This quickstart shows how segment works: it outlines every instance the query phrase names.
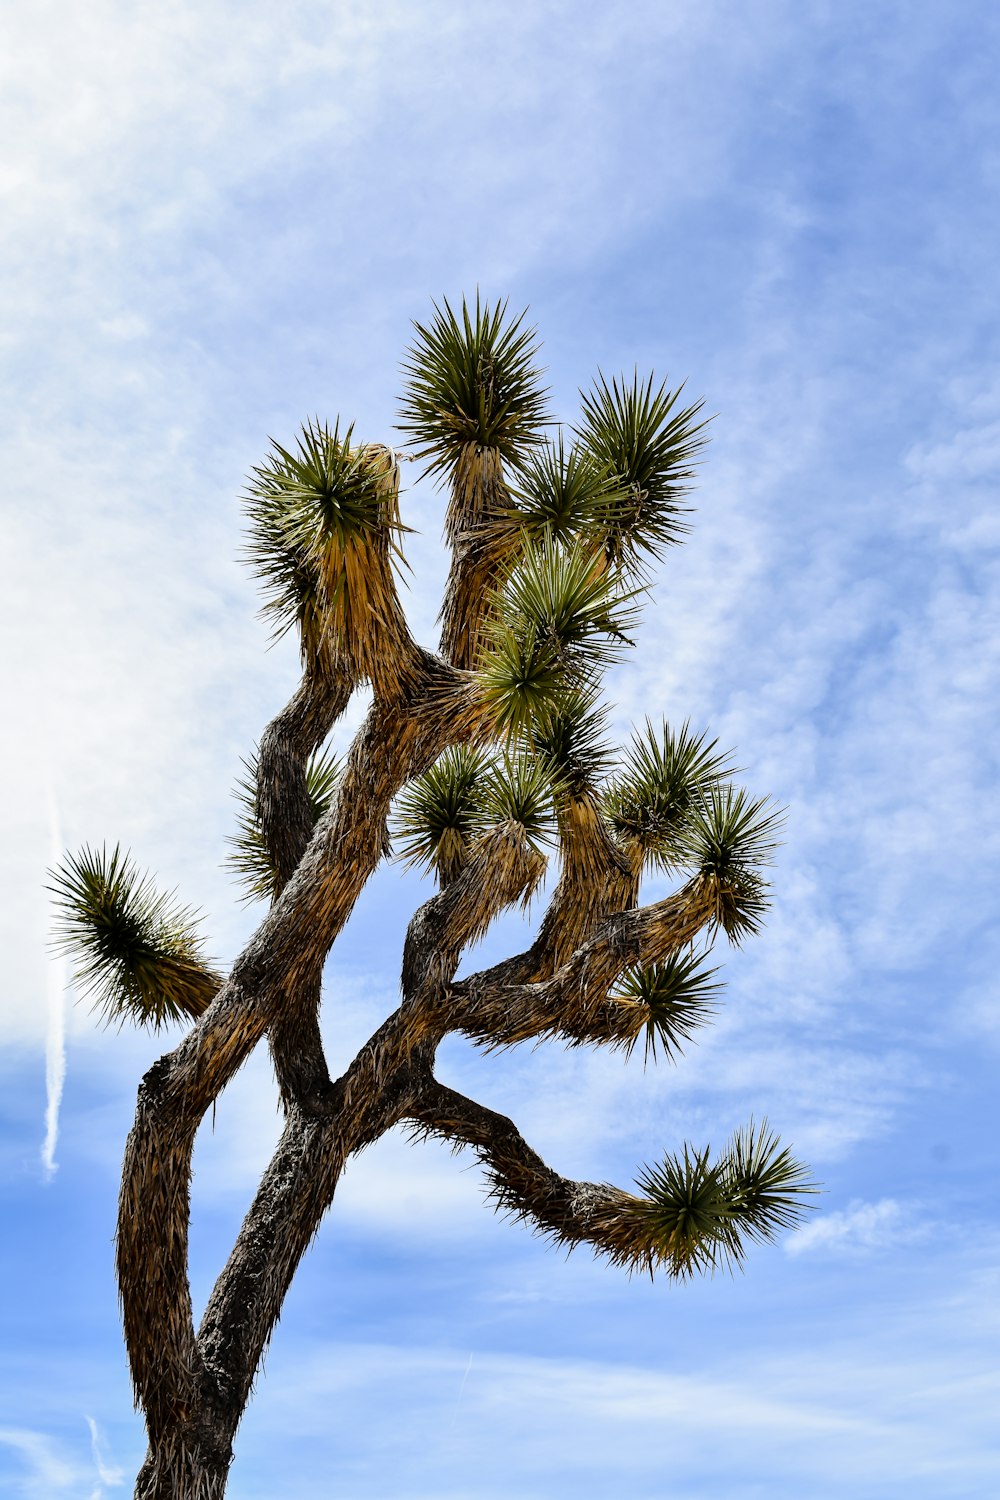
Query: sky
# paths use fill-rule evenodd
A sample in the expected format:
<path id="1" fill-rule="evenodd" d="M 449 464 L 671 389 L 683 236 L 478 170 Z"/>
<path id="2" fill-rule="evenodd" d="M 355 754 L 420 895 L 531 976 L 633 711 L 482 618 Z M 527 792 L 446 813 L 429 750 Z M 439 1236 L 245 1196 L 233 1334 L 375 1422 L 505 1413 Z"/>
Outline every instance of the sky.
<path id="1" fill-rule="evenodd" d="M 117 1177 L 139 1076 L 176 1037 L 104 1029 L 49 953 L 45 872 L 60 849 L 117 841 L 204 916 L 210 952 L 231 962 L 258 922 L 222 869 L 241 760 L 296 682 L 294 649 L 269 647 L 241 550 L 240 487 L 249 468 L 310 415 L 354 421 L 366 440 L 393 442 L 405 345 L 441 296 L 506 297 L 538 327 L 554 413 L 571 425 L 597 369 L 669 375 L 715 413 L 689 540 L 657 572 L 635 651 L 607 679 L 617 735 L 649 714 L 707 729 L 736 751 L 747 785 L 788 808 L 767 929 L 743 950 L 720 953 L 728 989 L 717 1021 L 674 1067 L 551 1045 L 487 1058 L 454 1041 L 442 1047 L 440 1076 L 512 1117 L 561 1173 L 628 1187 L 643 1163 L 765 1115 L 824 1185 L 807 1227 L 751 1254 L 744 1273 L 685 1285 L 631 1278 L 579 1249 L 568 1258 L 492 1212 L 469 1160 L 392 1136 L 354 1162 L 291 1293 L 237 1443 L 232 1500 L 605 1500 L 975 1500 L 1000 1491 L 997 1140 L 998 619 L 1000 14 L 990 2 L 823 4 L 819 0 L 410 3 L 42 0 L 6 10 L 0 47 L 0 246 L 8 303 L 2 340 L 2 569 L 4 978 L 0 990 L 0 1495 L 106 1500 L 128 1493 L 145 1445 L 131 1401 L 111 1268 Z M 192 1287 L 202 1306 L 278 1132 L 267 1060 L 255 1056 L 199 1134 L 193 1192 Z M 396 1003 L 400 939 L 424 886 L 390 865 L 377 871 L 326 968 L 324 1028 L 339 1067 Z M 408 615 L 430 645 L 443 576 L 442 495 L 407 469 Z M 484 944 L 491 959 L 524 940 L 508 920 Z M 354 702 L 333 743 L 345 746 L 364 709 Z"/>

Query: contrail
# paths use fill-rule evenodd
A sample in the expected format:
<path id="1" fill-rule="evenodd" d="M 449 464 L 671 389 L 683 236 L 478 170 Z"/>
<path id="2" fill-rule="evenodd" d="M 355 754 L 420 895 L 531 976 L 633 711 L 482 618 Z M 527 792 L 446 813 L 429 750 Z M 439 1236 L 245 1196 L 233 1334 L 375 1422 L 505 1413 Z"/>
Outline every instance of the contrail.
<path id="1" fill-rule="evenodd" d="M 98 1475 L 99 1483 L 92 1493 L 91 1500 L 103 1500 L 104 1487 L 117 1487 L 123 1483 L 124 1475 L 121 1469 L 108 1462 L 105 1456 L 101 1432 L 96 1421 L 89 1415 L 85 1414 L 85 1420 L 90 1430 L 92 1458 Z"/>
<path id="2" fill-rule="evenodd" d="M 469 1374 L 471 1370 L 473 1362 L 473 1351 L 470 1351 L 467 1363 L 457 1395 L 454 1404 L 450 1421 L 448 1425 L 449 1431 L 455 1424 Z"/>
<path id="3" fill-rule="evenodd" d="M 46 1180 L 51 1181 L 57 1169 L 55 1157 L 59 1128 L 59 1114 L 66 1072 L 65 1027 L 65 996 L 67 985 L 67 963 L 63 955 L 50 958 L 47 989 L 46 1082 L 46 1131 L 41 1150 L 41 1158 Z M 52 869 L 58 865 L 62 857 L 62 843 L 55 797 L 50 785 L 49 798 L 49 826 Z"/>

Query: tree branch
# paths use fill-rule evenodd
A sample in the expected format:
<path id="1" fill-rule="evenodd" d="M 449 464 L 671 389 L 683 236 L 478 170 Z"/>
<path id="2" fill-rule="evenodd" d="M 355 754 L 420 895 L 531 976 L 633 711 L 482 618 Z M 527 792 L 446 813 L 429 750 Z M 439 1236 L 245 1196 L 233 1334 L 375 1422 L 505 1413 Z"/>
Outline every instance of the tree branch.
<path id="1" fill-rule="evenodd" d="M 140 1088 L 135 1122 L 126 1147 L 117 1239 L 117 1267 L 133 1379 L 152 1433 L 167 1432 L 192 1405 L 200 1370 L 192 1321 L 187 1266 L 191 1156 L 195 1134 L 202 1117 L 271 1026 L 294 1026 L 297 1015 L 315 1018 L 323 962 L 383 852 L 389 803 L 404 782 L 424 769 L 450 744 L 484 731 L 483 711 L 472 679 L 422 651 L 420 679 L 390 703 L 376 699 L 350 753 L 338 796 L 316 830 L 294 873 L 210 1006 L 174 1050 L 152 1067 Z M 318 1098 L 303 1079 L 289 1080 L 297 1090 L 305 1088 L 305 1105 L 322 1113 L 330 1104 L 321 1077 Z"/>
<path id="2" fill-rule="evenodd" d="M 574 1042 L 590 1041 L 623 1044 L 635 1035 L 637 1018 L 631 1003 L 609 1001 L 610 990 L 626 969 L 663 960 L 689 944 L 713 920 L 713 907 L 704 882 L 696 879 L 660 902 L 607 916 L 594 933 L 548 980 L 527 983 L 523 976 L 537 966 L 534 949 L 452 985 L 447 996 L 452 1028 L 493 1050 L 545 1035 L 561 1035 Z"/>
<path id="3" fill-rule="evenodd" d="M 626 1212 L 636 1199 L 614 1187 L 566 1179 L 547 1166 L 523 1139 L 512 1121 L 430 1078 L 407 1114 L 417 1137 L 439 1136 L 454 1146 L 469 1145 L 488 1171 L 491 1196 L 499 1209 L 531 1222 L 540 1232 L 561 1244 L 589 1243 L 614 1260 L 622 1259 L 608 1235 L 608 1223 Z"/>
<path id="4" fill-rule="evenodd" d="M 405 1000 L 412 1004 L 438 1002 L 455 974 L 463 949 L 482 937 L 499 914 L 517 902 L 528 900 L 545 872 L 545 858 L 532 848 L 517 825 L 505 824 L 496 827 L 478 841 L 466 865 L 446 887 L 417 910 L 410 922 L 404 944 L 401 986 Z"/>
<path id="5" fill-rule="evenodd" d="M 291 1111 L 282 1136 L 242 1226 L 231 1255 L 212 1292 L 198 1335 L 198 1353 L 212 1382 L 214 1407 L 234 1433 L 255 1375 L 299 1263 L 331 1204 L 344 1166 L 350 1156 L 376 1140 L 403 1118 L 428 1079 L 438 1036 L 427 1030 L 426 1021 L 403 1008 L 396 1011 L 363 1046 L 345 1073 L 332 1087 L 327 1116 L 313 1119 L 296 1109 Z"/>
<path id="6" fill-rule="evenodd" d="M 280 887 L 284 886 L 294 873 L 312 836 L 314 823 L 306 782 L 306 769 L 309 758 L 323 744 L 337 719 L 343 714 L 356 683 L 353 676 L 345 670 L 332 679 L 308 666 L 299 687 L 287 705 L 270 721 L 261 738 L 258 753 L 257 810 L 263 838 L 271 856 Z"/>

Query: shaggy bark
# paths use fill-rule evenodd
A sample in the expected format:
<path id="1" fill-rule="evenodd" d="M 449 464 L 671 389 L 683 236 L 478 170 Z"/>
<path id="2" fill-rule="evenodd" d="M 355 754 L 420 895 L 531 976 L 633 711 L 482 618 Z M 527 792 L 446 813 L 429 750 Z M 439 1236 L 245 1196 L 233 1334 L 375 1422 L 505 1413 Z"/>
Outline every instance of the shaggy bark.
<path id="1" fill-rule="evenodd" d="M 135 1121 L 126 1146 L 117 1236 L 117 1266 L 126 1343 L 137 1396 L 146 1416 L 151 1448 L 139 1494 L 156 1494 L 165 1474 L 186 1473 L 202 1451 L 208 1468 L 218 1467 L 217 1417 L 210 1426 L 212 1445 L 201 1432 L 215 1399 L 193 1323 L 188 1271 L 191 1159 L 195 1135 L 202 1117 L 268 1031 L 285 1100 L 294 1118 L 327 1118 L 337 1097 L 329 1079 L 317 1022 L 322 964 L 385 848 L 387 815 L 393 795 L 456 739 L 473 737 L 482 717 L 469 679 L 414 647 L 420 670 L 402 694 L 387 702 L 376 699 L 351 751 L 336 802 L 312 834 L 295 870 L 216 998 L 177 1048 L 150 1068 L 140 1087 Z M 293 774 L 274 782 L 274 804 L 296 796 L 297 768 L 321 721 L 307 702 L 308 682 L 264 737 L 272 745 L 280 742 L 282 720 L 299 739 L 283 756 Z M 176 1496 L 201 1494 L 185 1476 Z M 372 1084 L 377 1096 L 382 1058 L 376 1053 Z"/>

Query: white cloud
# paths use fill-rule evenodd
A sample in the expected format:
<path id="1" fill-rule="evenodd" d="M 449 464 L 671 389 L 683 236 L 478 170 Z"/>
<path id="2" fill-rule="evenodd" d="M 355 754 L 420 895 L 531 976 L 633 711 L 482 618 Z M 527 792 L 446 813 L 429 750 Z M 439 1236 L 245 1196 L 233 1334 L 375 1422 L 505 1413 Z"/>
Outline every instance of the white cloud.
<path id="1" fill-rule="evenodd" d="M 964 1372 L 957 1357 L 943 1370 L 918 1354 L 912 1362 L 878 1354 L 860 1342 L 847 1341 L 815 1356 L 791 1347 L 746 1360 L 701 1360 L 685 1374 L 669 1374 L 654 1365 L 503 1354 L 478 1345 L 469 1350 L 311 1343 L 263 1390 L 232 1479 L 238 1500 L 265 1494 L 266 1476 L 257 1477 L 270 1432 L 281 1429 L 297 1442 L 302 1455 L 315 1451 L 316 1472 L 352 1474 L 353 1495 L 385 1494 L 385 1474 L 392 1474 L 396 1494 L 464 1496 L 474 1481 L 476 1497 L 598 1492 L 597 1486 L 677 1500 L 699 1487 L 743 1499 L 765 1486 L 788 1485 L 825 1500 L 850 1492 L 863 1497 L 903 1494 L 907 1484 L 931 1481 L 941 1496 L 961 1497 L 986 1490 L 998 1471 L 989 1441 L 996 1382 L 984 1378 L 983 1350 Z M 364 1441 L 380 1454 L 378 1464 L 355 1468 L 357 1444 L 345 1436 L 363 1410 Z M 312 1498 L 310 1468 L 301 1465 L 296 1494 Z"/>
<path id="2" fill-rule="evenodd" d="M 79 1483 L 82 1474 L 78 1465 L 64 1457 L 59 1444 L 45 1433 L 28 1428 L 2 1426 L 0 1430 L 0 1443 L 16 1452 L 25 1470 L 21 1483 L 21 1493 L 25 1500 L 37 1496 L 39 1500 L 70 1493 L 70 1487 Z"/>
<path id="3" fill-rule="evenodd" d="M 916 1242 L 930 1233 L 930 1226 L 914 1220 L 913 1213 L 894 1199 L 885 1198 L 876 1202 L 852 1201 L 845 1210 L 815 1216 L 784 1243 L 787 1253 L 796 1256 L 809 1252 L 841 1253 L 882 1250 Z"/>

